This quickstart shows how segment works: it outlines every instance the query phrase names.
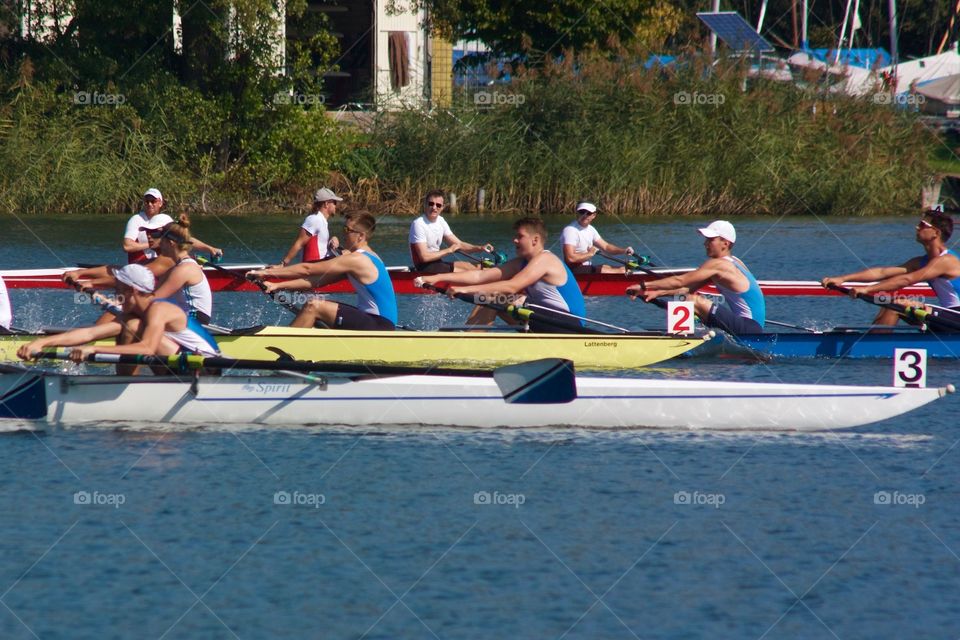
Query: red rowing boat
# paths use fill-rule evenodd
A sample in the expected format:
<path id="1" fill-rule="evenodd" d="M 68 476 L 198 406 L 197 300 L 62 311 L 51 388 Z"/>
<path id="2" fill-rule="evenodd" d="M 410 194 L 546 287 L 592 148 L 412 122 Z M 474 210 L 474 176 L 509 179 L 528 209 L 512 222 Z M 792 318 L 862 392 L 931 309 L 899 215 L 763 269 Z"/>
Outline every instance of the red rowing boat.
<path id="1" fill-rule="evenodd" d="M 618 274 L 583 274 L 576 276 L 584 295 L 595 296 L 624 295 L 626 288 L 639 282 L 691 271 L 692 268 L 657 267 L 651 270 L 655 275 L 644 273 Z M 56 289 L 70 288 L 61 281 L 62 274 L 72 269 L 0 270 L 0 275 L 8 288 L 17 289 L 45 288 Z M 263 265 L 225 265 L 218 269 L 210 267 L 204 268 L 213 291 L 260 291 L 254 284 L 244 279 L 245 272 L 263 267 Z M 762 280 L 758 283 L 766 296 L 837 296 L 843 294 L 823 288 L 817 281 L 796 281 Z M 430 292 L 414 286 L 413 281 L 420 273 L 409 271 L 406 267 L 390 267 L 389 271 L 397 294 L 421 294 Z M 935 297 L 929 286 L 917 284 L 900 290 L 897 294 L 925 297 Z M 347 280 L 317 289 L 324 293 L 349 293 L 354 291 Z M 715 288 L 711 286 L 702 290 L 707 293 L 717 293 Z M 863 283 L 846 283 L 846 286 L 856 286 Z"/>

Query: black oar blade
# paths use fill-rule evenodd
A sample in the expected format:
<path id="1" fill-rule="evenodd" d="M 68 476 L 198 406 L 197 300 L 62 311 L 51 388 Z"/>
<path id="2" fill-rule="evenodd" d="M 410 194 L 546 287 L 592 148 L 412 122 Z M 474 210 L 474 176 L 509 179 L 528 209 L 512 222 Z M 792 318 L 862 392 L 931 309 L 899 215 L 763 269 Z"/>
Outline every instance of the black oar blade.
<path id="1" fill-rule="evenodd" d="M 573 362 L 569 360 L 556 358 L 548 358 L 496 368 L 493 373 L 493 377 L 501 391 L 506 402 L 516 404 L 560 404 L 572 402 L 577 396 L 576 380 Z"/>

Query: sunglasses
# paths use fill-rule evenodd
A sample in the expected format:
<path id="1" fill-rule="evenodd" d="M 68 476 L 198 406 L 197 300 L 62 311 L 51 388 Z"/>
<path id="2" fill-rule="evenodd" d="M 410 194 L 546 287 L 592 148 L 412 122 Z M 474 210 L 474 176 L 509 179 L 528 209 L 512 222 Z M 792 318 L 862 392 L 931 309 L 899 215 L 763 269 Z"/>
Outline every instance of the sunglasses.
<path id="1" fill-rule="evenodd" d="M 430 202 L 426 205 L 430 208 L 437 208 L 441 209 L 444 207 L 444 203 Z"/>
<path id="2" fill-rule="evenodd" d="M 358 234 L 365 233 L 361 230 L 359 230 L 348 226 L 344 226 L 344 231 L 347 233 L 353 233 Z"/>
<path id="3" fill-rule="evenodd" d="M 157 197 L 151 196 L 146 196 L 142 199 L 147 203 L 153 203 L 158 201 Z"/>
<path id="4" fill-rule="evenodd" d="M 934 228 L 934 225 L 933 225 L 925 220 L 920 220 L 917 225 L 917 228 L 923 229 L 924 228 Z"/>

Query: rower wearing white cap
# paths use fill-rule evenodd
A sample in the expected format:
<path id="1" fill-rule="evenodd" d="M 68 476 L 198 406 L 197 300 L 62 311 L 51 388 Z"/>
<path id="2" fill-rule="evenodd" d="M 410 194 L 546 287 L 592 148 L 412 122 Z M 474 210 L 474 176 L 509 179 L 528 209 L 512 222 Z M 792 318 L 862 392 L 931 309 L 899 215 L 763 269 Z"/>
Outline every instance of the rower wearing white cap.
<path id="1" fill-rule="evenodd" d="M 641 283 L 627 288 L 626 292 L 633 297 L 641 296 L 648 302 L 665 295 L 683 295 L 694 302 L 696 314 L 705 325 L 722 329 L 734 335 L 762 333 L 765 320 L 765 300 L 756 280 L 742 261 L 731 254 L 736 238 L 736 232 L 731 222 L 719 220 L 698 231 L 705 238 L 704 245 L 708 258 L 698 269 L 684 274 Z M 724 299 L 725 307 L 693 292 L 711 283 L 715 285 Z"/>
<path id="2" fill-rule="evenodd" d="M 331 237 L 328 228 L 328 221 L 336 212 L 336 207 L 343 199 L 335 194 L 331 189 L 323 187 L 314 193 L 311 213 L 306 217 L 299 230 L 297 237 L 277 266 L 283 267 L 291 263 L 302 250 L 301 262 L 315 262 L 335 256 L 339 247 L 339 239 L 335 236 Z"/>
<path id="3" fill-rule="evenodd" d="M 161 213 L 164 202 L 161 192 L 155 188 L 149 188 L 143 195 L 143 204 L 141 210 L 130 218 L 127 223 L 122 244 L 124 250 L 127 254 L 127 263 L 144 263 L 156 257 L 156 253 L 150 246 L 146 231 L 160 228 L 174 221 L 167 213 Z M 224 253 L 220 249 L 194 238 L 194 249 L 210 253 L 215 256 Z"/>
<path id="4" fill-rule="evenodd" d="M 562 238 L 564 261 L 574 274 L 589 273 L 625 273 L 625 267 L 619 267 L 611 265 L 592 265 L 592 259 L 598 249 L 613 255 L 634 255 L 633 247 L 621 247 L 605 241 L 592 225 L 598 213 L 596 205 L 590 202 L 582 201 L 576 205 L 576 219 L 569 224 L 563 229 Z"/>
<path id="5" fill-rule="evenodd" d="M 211 356 L 220 353 L 215 341 L 193 318 L 191 318 L 175 303 L 155 298 L 154 293 L 156 281 L 152 273 L 143 265 L 131 264 L 117 269 L 114 275 L 117 281 L 117 294 L 122 297 L 123 320 L 118 318 L 111 322 L 72 330 L 59 334 L 41 337 L 18 349 L 18 357 L 28 360 L 45 347 L 56 346 L 77 347 L 70 356 L 80 363 L 91 353 L 134 354 L 166 356 L 183 352 Z M 137 340 L 115 346 L 79 346 L 108 338 L 119 337 L 125 332 L 134 336 Z"/>

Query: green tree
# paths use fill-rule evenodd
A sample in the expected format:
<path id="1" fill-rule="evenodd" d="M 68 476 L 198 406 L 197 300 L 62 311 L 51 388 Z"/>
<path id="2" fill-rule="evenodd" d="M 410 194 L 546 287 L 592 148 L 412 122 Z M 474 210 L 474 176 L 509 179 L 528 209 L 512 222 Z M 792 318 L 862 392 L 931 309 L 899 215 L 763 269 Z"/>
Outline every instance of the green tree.
<path id="1" fill-rule="evenodd" d="M 392 10 L 401 10 L 409 6 L 426 9 L 430 28 L 435 32 L 456 39 L 476 39 L 484 42 L 495 56 L 524 57 L 528 64 L 541 64 L 547 56 L 557 56 L 563 50 L 592 48 L 605 49 L 638 44 L 651 47 L 658 46 L 674 33 L 682 20 L 679 10 L 668 0 L 606 0 L 600 3 L 593 0 L 529 0 L 522 2 L 506 0 L 390 0 Z"/>

